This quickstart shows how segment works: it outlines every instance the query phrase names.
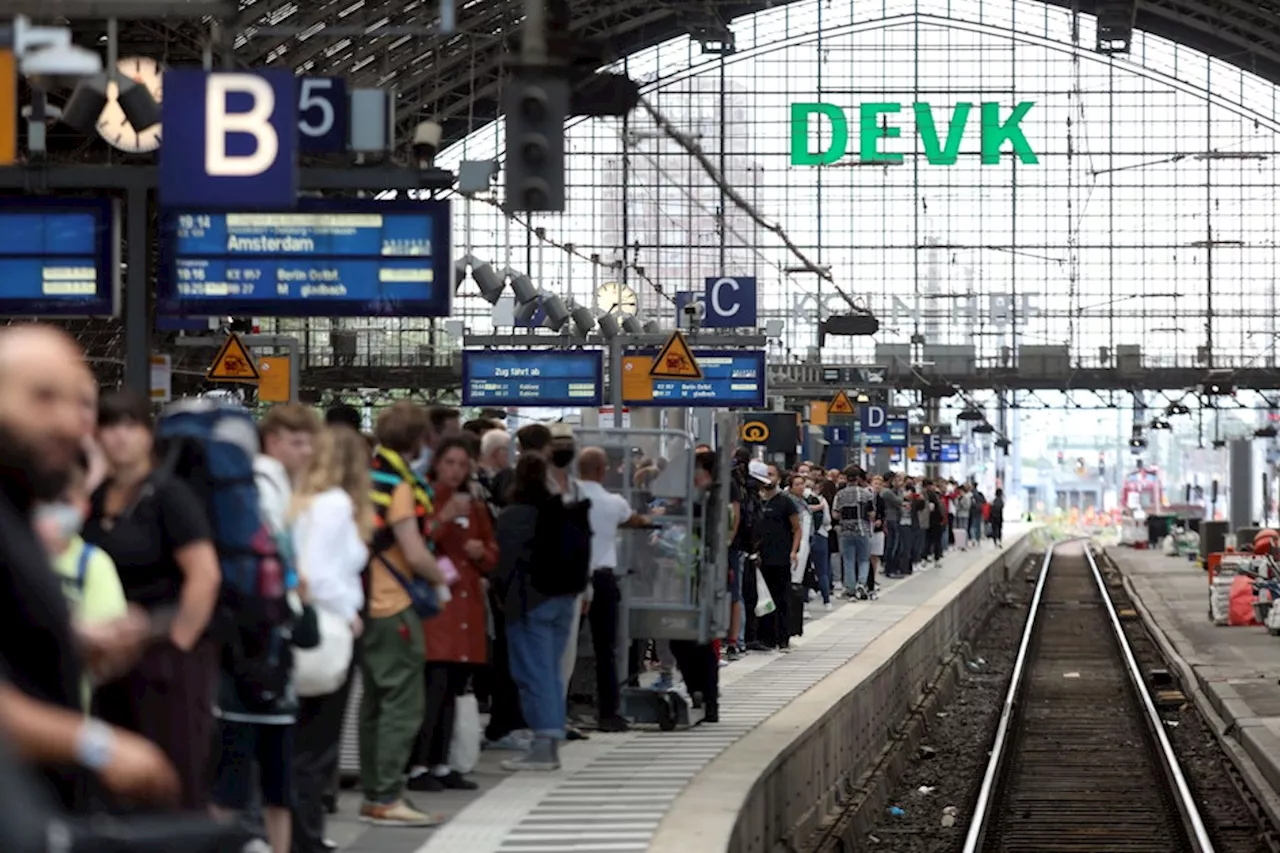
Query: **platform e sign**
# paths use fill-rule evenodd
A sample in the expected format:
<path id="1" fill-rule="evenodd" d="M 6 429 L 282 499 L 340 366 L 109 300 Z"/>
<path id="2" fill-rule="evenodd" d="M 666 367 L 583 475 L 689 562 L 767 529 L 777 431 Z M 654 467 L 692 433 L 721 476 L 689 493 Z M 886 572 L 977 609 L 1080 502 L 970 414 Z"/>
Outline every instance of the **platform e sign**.
<path id="1" fill-rule="evenodd" d="M 178 68 L 164 75 L 165 97 L 162 106 L 164 145 L 161 152 L 159 189 L 162 205 L 174 207 L 289 209 L 297 204 L 298 80 L 291 70 L 264 69 L 242 72 L 212 72 Z"/>

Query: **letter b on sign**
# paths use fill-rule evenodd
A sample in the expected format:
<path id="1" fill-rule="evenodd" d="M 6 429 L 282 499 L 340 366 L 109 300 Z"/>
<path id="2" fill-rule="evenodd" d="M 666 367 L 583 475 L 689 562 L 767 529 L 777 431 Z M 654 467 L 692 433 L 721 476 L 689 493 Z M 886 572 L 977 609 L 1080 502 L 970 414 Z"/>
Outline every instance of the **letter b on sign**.
<path id="1" fill-rule="evenodd" d="M 162 205 L 173 207 L 233 208 L 242 207 L 289 209 L 297 204 L 297 79 L 291 71 L 270 69 L 239 73 L 180 69 L 166 72 L 164 80 L 166 95 L 161 111 L 165 143 L 161 153 L 159 187 Z"/>

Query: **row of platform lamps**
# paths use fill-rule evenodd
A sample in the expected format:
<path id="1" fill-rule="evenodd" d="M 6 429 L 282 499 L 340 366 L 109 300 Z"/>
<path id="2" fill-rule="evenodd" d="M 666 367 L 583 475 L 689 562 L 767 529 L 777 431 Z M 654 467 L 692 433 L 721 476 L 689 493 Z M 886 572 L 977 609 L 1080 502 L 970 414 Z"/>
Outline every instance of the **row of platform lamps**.
<path id="1" fill-rule="evenodd" d="M 588 307 L 576 304 L 572 297 L 565 299 L 557 294 L 548 294 L 535 286 L 530 277 L 509 267 L 500 273 L 489 263 L 467 254 L 455 263 L 456 278 L 460 282 L 466 279 L 468 273 L 479 289 L 481 297 L 495 306 L 509 282 L 516 305 L 514 316 L 517 325 L 529 326 L 540 308 L 546 313 L 542 325 L 554 332 L 561 332 L 572 322 L 573 333 L 584 339 L 598 326 L 600 334 L 607 340 L 612 340 L 620 334 L 656 333 L 662 329 L 657 319 L 642 320 L 633 315 L 617 316 L 611 312 L 595 312 Z"/>

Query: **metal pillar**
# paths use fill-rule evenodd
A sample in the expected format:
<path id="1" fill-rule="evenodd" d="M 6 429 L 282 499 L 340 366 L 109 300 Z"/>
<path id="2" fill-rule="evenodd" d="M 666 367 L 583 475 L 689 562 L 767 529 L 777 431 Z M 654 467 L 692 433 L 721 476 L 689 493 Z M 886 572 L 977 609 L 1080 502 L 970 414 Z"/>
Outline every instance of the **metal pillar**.
<path id="1" fill-rule="evenodd" d="M 1231 533 L 1239 528 L 1250 526 L 1255 519 L 1253 515 L 1253 453 L 1252 442 L 1247 439 L 1235 439 L 1230 442 L 1228 452 L 1229 456 L 1228 473 L 1228 516 Z"/>
<path id="2" fill-rule="evenodd" d="M 148 279 L 147 270 L 149 255 L 148 226 L 148 191 L 145 186 L 135 185 L 128 189 L 126 199 L 126 268 L 122 318 L 125 343 L 124 387 L 150 394 L 151 323 L 148 311 Z"/>

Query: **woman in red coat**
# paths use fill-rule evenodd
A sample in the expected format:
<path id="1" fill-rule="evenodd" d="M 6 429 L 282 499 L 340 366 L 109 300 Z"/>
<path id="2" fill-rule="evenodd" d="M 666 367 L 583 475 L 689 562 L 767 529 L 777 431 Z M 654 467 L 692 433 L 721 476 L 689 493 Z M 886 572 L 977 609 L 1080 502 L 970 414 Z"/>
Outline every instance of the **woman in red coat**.
<path id="1" fill-rule="evenodd" d="M 483 579 L 497 563 L 498 552 L 491 521 L 485 501 L 473 499 L 469 489 L 473 463 L 468 440 L 460 436 L 444 438 L 436 447 L 428 474 L 433 488 L 434 515 L 428 520 L 426 532 L 443 569 L 451 562 L 458 576 L 450 581 L 451 599 L 436 617 L 424 622 L 426 689 L 426 713 L 415 750 L 408 786 L 412 791 L 473 790 L 478 786 L 450 767 L 448 757 L 455 721 L 456 698 L 464 694 L 475 669 L 487 662 L 487 623 Z"/>

